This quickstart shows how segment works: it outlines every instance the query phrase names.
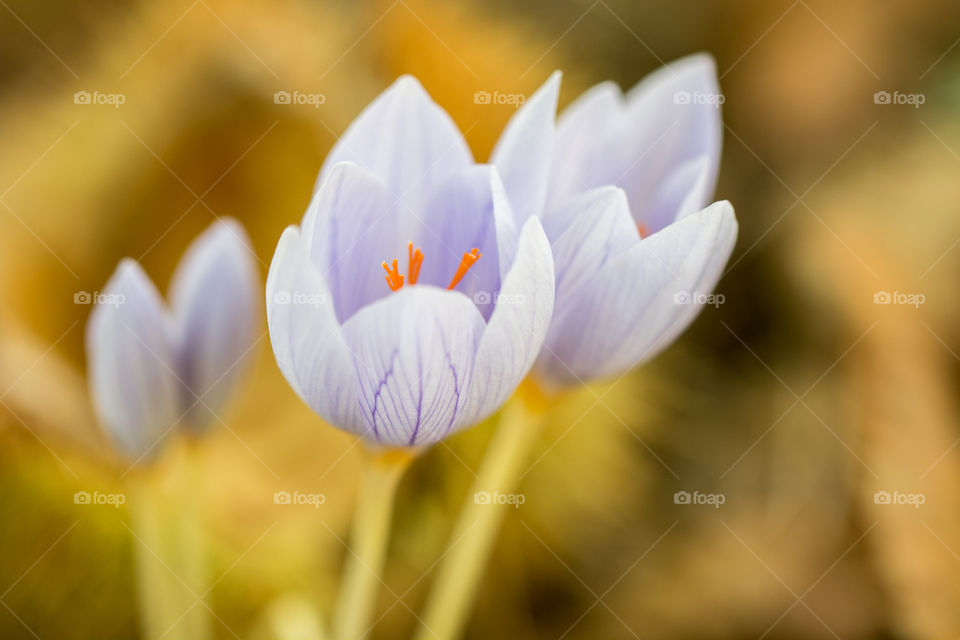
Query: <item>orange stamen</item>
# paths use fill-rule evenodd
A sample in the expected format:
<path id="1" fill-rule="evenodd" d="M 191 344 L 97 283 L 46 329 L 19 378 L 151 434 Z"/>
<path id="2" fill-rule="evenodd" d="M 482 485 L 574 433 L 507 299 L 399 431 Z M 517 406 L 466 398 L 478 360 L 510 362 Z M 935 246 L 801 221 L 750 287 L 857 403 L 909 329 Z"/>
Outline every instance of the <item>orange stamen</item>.
<path id="1" fill-rule="evenodd" d="M 451 282 L 447 289 L 454 289 L 463 277 L 482 255 L 477 248 L 473 248 L 470 252 L 465 253 Z"/>
<path id="2" fill-rule="evenodd" d="M 418 279 L 419 273 L 423 260 L 423 253 L 419 248 L 415 249 L 411 241 L 408 245 L 408 277 L 407 275 L 408 284 L 412 285 L 416 283 Z"/>
<path id="3" fill-rule="evenodd" d="M 403 287 L 404 281 L 404 277 L 398 272 L 398 261 L 394 258 L 392 265 L 392 270 L 385 261 L 381 264 L 387 273 L 385 279 L 391 290 L 396 291 Z"/>
<path id="4" fill-rule="evenodd" d="M 424 256 L 421 250 L 415 247 L 411 241 L 408 245 L 408 269 L 406 279 L 406 285 L 413 285 L 417 283 Z M 474 248 L 469 252 L 465 253 L 448 288 L 453 290 L 463 277 L 482 255 L 478 248 Z M 385 279 L 391 291 L 398 291 L 404 286 L 405 280 L 404 276 L 400 274 L 398 267 L 398 260 L 394 259 L 391 266 L 386 262 L 381 263 L 386 273 Z"/>
<path id="5" fill-rule="evenodd" d="M 648 227 L 644 224 L 638 222 L 636 226 L 637 226 L 638 231 L 641 238 L 645 238 L 649 235 L 649 231 Z"/>

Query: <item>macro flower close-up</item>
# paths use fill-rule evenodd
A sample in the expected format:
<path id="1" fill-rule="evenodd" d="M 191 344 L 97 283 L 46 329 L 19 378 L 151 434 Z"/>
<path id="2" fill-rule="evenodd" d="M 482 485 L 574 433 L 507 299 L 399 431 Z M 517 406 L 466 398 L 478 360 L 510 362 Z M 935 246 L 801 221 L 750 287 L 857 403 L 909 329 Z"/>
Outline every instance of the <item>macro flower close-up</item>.
<path id="1" fill-rule="evenodd" d="M 0 522 L 0 640 L 608 640 L 916 640 L 960 638 L 960 302 L 953 277 L 960 271 L 960 5 L 943 0 L 892 3 L 816 0 L 562 0 L 150 1 L 0 0 Z"/>
<path id="2" fill-rule="evenodd" d="M 402 447 L 431 444 L 460 429 L 474 425 L 496 411 L 525 376 L 538 353 L 551 318 L 554 296 L 553 262 L 547 240 L 537 217 L 518 227 L 495 167 L 475 164 L 455 125 L 412 77 L 401 78 L 358 117 L 331 152 L 318 180 L 319 186 L 300 226 L 285 229 L 272 263 L 266 297 L 272 341 L 279 365 L 302 399 L 330 423 L 384 445 Z"/>

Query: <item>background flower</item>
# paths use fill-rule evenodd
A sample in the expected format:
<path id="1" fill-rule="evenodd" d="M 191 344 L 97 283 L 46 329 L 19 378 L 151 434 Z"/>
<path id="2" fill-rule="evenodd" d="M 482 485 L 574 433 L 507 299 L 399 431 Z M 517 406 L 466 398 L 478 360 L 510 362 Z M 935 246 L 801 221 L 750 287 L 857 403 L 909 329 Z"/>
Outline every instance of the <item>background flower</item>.
<path id="1" fill-rule="evenodd" d="M 137 460 L 157 454 L 161 440 L 179 425 L 196 433 L 218 420 L 241 381 L 256 337 L 259 282 L 245 233 L 238 223 L 227 219 L 216 222 L 190 245 L 172 278 L 169 309 L 147 275 L 135 260 L 124 259 L 99 295 L 87 326 L 87 355 L 91 392 L 101 423 L 122 451 Z"/>

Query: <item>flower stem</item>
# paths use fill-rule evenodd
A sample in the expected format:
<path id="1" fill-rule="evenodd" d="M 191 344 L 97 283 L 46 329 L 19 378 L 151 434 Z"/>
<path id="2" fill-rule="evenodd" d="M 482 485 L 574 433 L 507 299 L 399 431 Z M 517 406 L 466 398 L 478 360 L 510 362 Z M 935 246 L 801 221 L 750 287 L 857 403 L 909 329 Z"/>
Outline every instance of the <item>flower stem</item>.
<path id="1" fill-rule="evenodd" d="M 131 477 L 130 494 L 131 531 L 134 535 L 135 566 L 142 632 L 146 638 L 206 640 L 212 637 L 209 610 L 198 599 L 205 590 L 205 558 L 196 493 L 193 452 L 187 449 L 174 452 L 173 470 L 160 465 L 139 471 Z"/>
<path id="2" fill-rule="evenodd" d="M 426 609 L 416 636 L 417 640 L 456 640 L 461 634 L 505 513 L 506 504 L 497 501 L 495 496 L 513 493 L 518 485 L 531 449 L 544 426 L 547 406 L 540 390 L 530 381 L 524 383 L 505 408 L 476 480 L 462 508 L 451 536 L 451 544 L 439 568 L 427 600 Z"/>
<path id="3" fill-rule="evenodd" d="M 207 640 L 213 637 L 210 612 L 204 601 L 209 581 L 206 563 L 206 553 L 203 528 L 201 520 L 201 507 L 198 493 L 200 486 L 197 470 L 196 453 L 192 442 L 188 442 L 182 455 L 177 481 L 177 493 L 181 497 L 178 512 L 175 516 L 178 521 L 179 529 L 176 541 L 178 546 L 176 560 L 180 575 L 186 587 L 181 590 L 184 615 L 181 626 L 190 640 Z"/>
<path id="4" fill-rule="evenodd" d="M 352 526 L 351 543 L 335 617 L 333 637 L 339 640 L 355 640 L 365 637 L 370 629 L 370 622 L 387 550 L 394 498 L 400 478 L 414 456 L 410 451 L 393 449 L 373 454 L 367 465 Z"/>
<path id="5" fill-rule="evenodd" d="M 179 591 L 181 587 L 165 565 L 169 558 L 164 502 L 154 474 L 140 473 L 132 482 L 130 488 L 131 497 L 130 502 L 131 529 L 135 537 L 133 542 L 136 582 L 142 633 L 144 638 L 170 637 L 171 630 L 177 626 L 182 614 Z"/>

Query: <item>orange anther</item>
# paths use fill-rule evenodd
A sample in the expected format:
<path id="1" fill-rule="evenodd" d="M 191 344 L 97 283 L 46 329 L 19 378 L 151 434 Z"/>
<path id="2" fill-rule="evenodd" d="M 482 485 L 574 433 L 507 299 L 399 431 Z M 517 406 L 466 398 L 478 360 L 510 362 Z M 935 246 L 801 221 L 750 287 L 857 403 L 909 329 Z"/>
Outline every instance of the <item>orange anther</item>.
<path id="1" fill-rule="evenodd" d="M 636 225 L 638 231 L 641 238 L 646 238 L 649 234 L 649 230 L 647 226 L 643 223 L 638 222 Z"/>
<path id="2" fill-rule="evenodd" d="M 406 279 L 406 284 L 413 285 L 417 283 L 424 256 L 420 248 L 414 248 L 413 242 L 408 242 L 408 269 Z M 454 289 L 473 264 L 482 256 L 478 248 L 473 248 L 470 252 L 465 253 L 450 284 L 447 289 Z M 385 280 L 392 291 L 397 291 L 403 287 L 405 282 L 405 277 L 399 273 L 398 262 L 395 258 L 390 266 L 386 261 L 381 264 L 386 272 Z"/>
<path id="3" fill-rule="evenodd" d="M 448 289 L 454 289 L 463 277 L 482 255 L 477 248 L 473 248 L 470 252 L 465 253 L 449 286 Z"/>
<path id="4" fill-rule="evenodd" d="M 404 281 L 404 277 L 398 272 L 398 262 L 395 258 L 392 264 L 392 268 L 388 267 L 387 261 L 381 264 L 387 273 L 385 279 L 391 290 L 396 291 L 403 287 Z"/>
<path id="5" fill-rule="evenodd" d="M 417 282 L 423 259 L 423 253 L 419 248 L 415 249 L 413 244 L 411 241 L 408 245 L 408 274 L 407 276 L 408 284 L 412 285 Z"/>

